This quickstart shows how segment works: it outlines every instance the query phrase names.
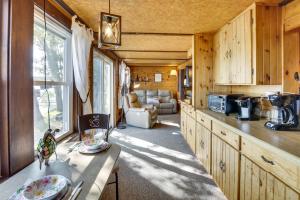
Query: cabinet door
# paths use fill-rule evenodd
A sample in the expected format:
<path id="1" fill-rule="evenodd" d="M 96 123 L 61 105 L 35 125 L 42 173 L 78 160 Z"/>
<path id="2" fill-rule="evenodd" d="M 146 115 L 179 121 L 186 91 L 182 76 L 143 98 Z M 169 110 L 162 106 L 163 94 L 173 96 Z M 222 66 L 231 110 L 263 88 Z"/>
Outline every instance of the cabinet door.
<path id="1" fill-rule="evenodd" d="M 233 199 L 238 199 L 238 190 L 239 186 L 238 182 L 239 168 L 239 152 L 218 137 L 212 134 L 212 174 L 217 183 L 224 193 L 228 199 L 235 200 Z"/>
<path id="2" fill-rule="evenodd" d="M 186 120 L 186 114 L 182 109 L 181 114 L 181 133 L 186 140 L 186 131 L 187 127 Z"/>
<path id="3" fill-rule="evenodd" d="M 229 53 L 228 49 L 229 43 L 229 36 L 228 32 L 229 28 L 229 25 L 225 25 L 220 31 L 220 42 L 220 64 L 218 68 L 218 72 L 219 76 L 218 75 L 219 80 L 216 80 L 216 83 L 221 84 L 229 84 L 230 82 L 230 72 L 229 67 L 230 69 L 229 60 Z"/>
<path id="4" fill-rule="evenodd" d="M 197 123 L 196 128 L 196 155 L 198 158 L 202 163 L 208 172 L 210 173 L 211 154 L 211 134 L 210 130 L 209 130 L 199 123 Z"/>
<path id="5" fill-rule="evenodd" d="M 252 10 L 250 9 L 245 12 L 232 21 L 231 25 L 232 35 L 232 46 L 229 51 L 229 56 L 231 60 L 231 84 L 252 84 Z"/>
<path id="6" fill-rule="evenodd" d="M 186 135 L 187 139 L 187 142 L 194 153 L 195 153 L 195 144 L 196 134 L 195 136 L 196 128 L 196 123 L 195 119 L 188 115 L 187 116 L 187 131 Z"/>
<path id="7" fill-rule="evenodd" d="M 242 155 L 241 158 L 241 162 L 240 185 L 240 200 L 249 199 L 258 199 L 262 200 L 269 199 L 274 199 L 299 200 L 300 195 L 271 174 L 267 172 L 261 168 L 249 159 Z"/>

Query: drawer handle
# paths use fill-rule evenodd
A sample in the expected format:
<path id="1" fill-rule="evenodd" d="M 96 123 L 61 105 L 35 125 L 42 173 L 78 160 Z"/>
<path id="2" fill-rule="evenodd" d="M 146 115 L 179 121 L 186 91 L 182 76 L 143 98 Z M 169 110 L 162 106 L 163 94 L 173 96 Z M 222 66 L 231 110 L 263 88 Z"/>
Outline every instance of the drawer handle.
<path id="1" fill-rule="evenodd" d="M 263 160 L 264 161 L 269 164 L 274 165 L 275 165 L 273 161 L 269 160 L 262 155 L 261 157 Z"/>
<path id="2" fill-rule="evenodd" d="M 192 136 L 192 130 L 190 128 L 190 133 Z"/>
<path id="3" fill-rule="evenodd" d="M 222 131 L 221 130 L 221 134 L 225 136 L 226 136 L 226 133 Z"/>
<path id="4" fill-rule="evenodd" d="M 201 139 L 200 144 L 201 148 L 204 149 L 204 143 Z"/>
<path id="5" fill-rule="evenodd" d="M 222 172 L 225 172 L 226 170 L 226 164 L 222 161 L 220 161 L 219 166 Z"/>
<path id="6" fill-rule="evenodd" d="M 204 122 L 204 121 L 201 117 L 201 121 Z"/>

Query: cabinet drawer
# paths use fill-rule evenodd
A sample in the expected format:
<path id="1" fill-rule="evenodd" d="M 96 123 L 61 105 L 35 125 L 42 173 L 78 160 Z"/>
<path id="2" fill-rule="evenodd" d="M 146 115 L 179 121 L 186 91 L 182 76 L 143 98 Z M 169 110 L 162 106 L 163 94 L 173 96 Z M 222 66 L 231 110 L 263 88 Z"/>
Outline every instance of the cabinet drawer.
<path id="1" fill-rule="evenodd" d="M 188 115 L 189 115 L 194 119 L 196 119 L 196 113 L 194 109 L 195 108 L 189 105 L 187 106 L 186 107 L 186 111 Z"/>
<path id="2" fill-rule="evenodd" d="M 198 123 L 199 123 L 209 130 L 211 130 L 211 126 L 212 120 L 206 115 L 200 111 L 197 110 L 196 113 L 196 119 Z"/>
<path id="3" fill-rule="evenodd" d="M 240 136 L 237 134 L 226 128 L 221 124 L 219 122 L 213 121 L 212 122 L 212 132 L 214 133 L 236 149 L 239 150 L 240 146 Z"/>
<path id="4" fill-rule="evenodd" d="M 242 138 L 242 153 L 245 155 L 268 172 L 272 173 L 274 175 L 291 187 L 300 192 L 300 163 L 295 160 L 289 159 L 288 156 L 279 154 L 272 151 L 268 149 L 249 140 Z"/>

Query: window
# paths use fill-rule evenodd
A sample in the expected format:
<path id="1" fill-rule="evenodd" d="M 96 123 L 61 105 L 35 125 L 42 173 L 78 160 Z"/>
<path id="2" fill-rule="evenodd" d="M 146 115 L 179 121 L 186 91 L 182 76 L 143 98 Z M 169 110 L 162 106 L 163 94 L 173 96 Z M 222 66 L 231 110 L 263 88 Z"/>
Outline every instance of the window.
<path id="1" fill-rule="evenodd" d="M 113 69 L 113 64 L 111 60 L 98 52 L 98 51 L 94 50 L 93 55 L 93 111 L 94 113 L 98 113 L 111 114 L 111 124 L 113 124 Z"/>
<path id="2" fill-rule="evenodd" d="M 60 132 L 55 136 L 58 138 L 65 134 L 72 132 L 72 82 L 73 74 L 71 60 L 71 34 L 67 31 L 57 22 L 51 18 L 47 17 L 46 57 L 47 67 L 46 73 L 47 79 L 47 86 L 50 102 L 49 112 L 50 110 L 50 123 L 52 129 L 60 129 Z M 34 84 L 33 88 L 34 92 L 34 136 L 35 146 L 44 133 L 48 128 L 48 97 L 44 85 L 44 78 L 45 74 L 44 67 L 44 24 L 43 15 L 36 7 L 35 11 L 34 26 L 33 59 L 33 76 Z"/>

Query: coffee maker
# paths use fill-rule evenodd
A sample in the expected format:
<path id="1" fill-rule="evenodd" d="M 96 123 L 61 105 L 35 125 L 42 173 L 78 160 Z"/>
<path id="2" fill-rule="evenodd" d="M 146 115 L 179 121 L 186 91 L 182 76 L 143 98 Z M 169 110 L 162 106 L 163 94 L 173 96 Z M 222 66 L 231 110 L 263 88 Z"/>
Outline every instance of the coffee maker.
<path id="1" fill-rule="evenodd" d="M 265 127 L 266 127 L 273 130 L 300 130 L 299 122 L 300 106 L 300 95 L 296 94 L 273 94 L 268 96 L 268 100 L 269 100 L 272 106 L 269 119 L 270 120 L 265 123 Z"/>
<path id="2" fill-rule="evenodd" d="M 257 115 L 256 114 L 255 110 L 259 104 L 259 97 L 255 97 L 243 96 L 241 97 L 239 97 L 236 101 L 238 105 L 238 113 L 237 118 L 240 120 L 259 120 L 260 117 Z"/>

